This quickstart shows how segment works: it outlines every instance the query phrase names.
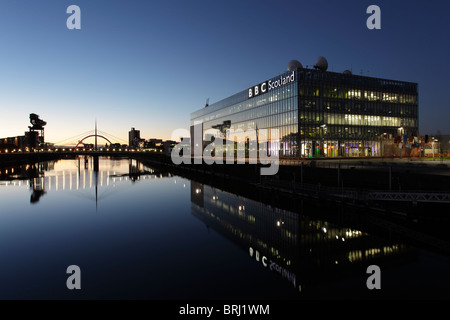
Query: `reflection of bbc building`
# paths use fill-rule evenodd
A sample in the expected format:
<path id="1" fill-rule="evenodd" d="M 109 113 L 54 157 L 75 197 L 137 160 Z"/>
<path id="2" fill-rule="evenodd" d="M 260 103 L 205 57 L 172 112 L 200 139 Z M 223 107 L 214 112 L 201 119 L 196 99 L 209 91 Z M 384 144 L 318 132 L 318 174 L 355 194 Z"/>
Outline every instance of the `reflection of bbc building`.
<path id="1" fill-rule="evenodd" d="M 392 150 L 393 140 L 398 137 L 414 137 L 418 135 L 418 91 L 416 83 L 398 81 L 355 75 L 347 70 L 341 73 L 327 71 L 328 63 L 325 58 L 319 57 L 313 69 L 303 68 L 300 62 L 294 60 L 289 63 L 287 72 L 249 88 L 234 95 L 198 110 L 191 114 L 191 133 L 196 124 L 202 127 L 203 139 L 210 139 L 206 133 L 210 129 L 215 129 L 225 135 L 227 129 L 255 130 L 259 139 L 259 130 L 263 129 L 278 130 L 278 140 L 268 140 L 269 153 L 277 156 L 318 157 L 384 156 L 388 150 Z"/>

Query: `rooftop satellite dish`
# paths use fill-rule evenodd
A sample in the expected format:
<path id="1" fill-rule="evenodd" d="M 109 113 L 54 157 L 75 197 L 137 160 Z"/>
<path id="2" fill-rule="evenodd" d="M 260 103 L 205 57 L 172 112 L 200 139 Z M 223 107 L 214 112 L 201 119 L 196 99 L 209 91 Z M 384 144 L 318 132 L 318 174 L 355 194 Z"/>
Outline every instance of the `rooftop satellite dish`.
<path id="1" fill-rule="evenodd" d="M 326 71 L 328 68 L 328 64 L 327 60 L 323 56 L 319 56 L 314 67 L 314 68 L 318 69 L 322 71 Z"/>
<path id="2" fill-rule="evenodd" d="M 299 61 L 295 60 L 291 60 L 288 64 L 287 70 L 289 71 L 293 71 L 300 68 L 301 69 L 303 68 L 302 64 Z"/>
<path id="3" fill-rule="evenodd" d="M 352 72 L 349 70 L 345 70 L 343 73 L 343 74 L 348 75 L 352 75 Z"/>

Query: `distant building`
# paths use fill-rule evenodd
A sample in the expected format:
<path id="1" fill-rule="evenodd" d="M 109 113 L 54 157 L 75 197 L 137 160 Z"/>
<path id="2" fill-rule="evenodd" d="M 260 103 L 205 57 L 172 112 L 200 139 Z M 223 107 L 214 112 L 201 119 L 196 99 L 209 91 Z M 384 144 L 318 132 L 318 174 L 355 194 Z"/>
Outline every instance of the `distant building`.
<path id="1" fill-rule="evenodd" d="M 149 138 L 148 143 L 153 144 L 153 146 L 158 146 L 162 144 L 163 140 L 161 139 L 152 139 L 154 138 L 150 139 Z"/>
<path id="2" fill-rule="evenodd" d="M 429 148 L 430 146 L 431 152 L 429 153 L 432 153 L 434 147 L 434 154 L 437 155 L 442 156 L 446 156 L 450 154 L 450 135 L 447 135 L 437 134 L 429 138 L 430 142 L 428 144 Z"/>
<path id="3" fill-rule="evenodd" d="M 155 151 L 162 152 L 163 148 L 163 140 L 161 139 L 152 138 L 147 140 L 142 139 L 142 142 L 140 143 L 140 147 L 147 150 L 151 151 Z"/>
<path id="4" fill-rule="evenodd" d="M 23 136 L 19 136 L 3 138 L 0 139 L 0 150 L 5 151 L 5 150 L 24 149 L 36 149 L 45 146 L 44 135 L 44 127 L 46 124 L 46 122 L 40 119 L 38 115 L 34 114 L 30 114 L 30 123 L 34 126 L 29 126 L 29 131 L 25 132 Z"/>
<path id="5" fill-rule="evenodd" d="M 170 140 L 168 140 L 163 142 L 164 149 L 164 153 L 168 155 L 170 155 L 172 151 L 172 150 L 177 143 L 177 142 Z"/>
<path id="6" fill-rule="evenodd" d="M 0 150 L 4 151 L 7 150 L 20 149 L 25 148 L 25 136 L 17 136 L 15 137 L 9 137 L 0 139 Z"/>
<path id="7" fill-rule="evenodd" d="M 88 149 L 93 149 L 94 148 L 94 144 L 90 144 L 86 143 L 83 145 L 83 148 Z"/>
<path id="8" fill-rule="evenodd" d="M 446 154 L 450 154 L 450 135 L 442 135 L 438 136 L 438 138 L 439 140 L 440 138 L 441 153 Z"/>
<path id="9" fill-rule="evenodd" d="M 133 129 L 132 127 L 130 132 L 129 130 L 129 146 L 132 147 L 137 148 L 139 145 L 140 140 L 141 142 L 140 134 L 140 130 L 135 130 L 134 126 Z"/>

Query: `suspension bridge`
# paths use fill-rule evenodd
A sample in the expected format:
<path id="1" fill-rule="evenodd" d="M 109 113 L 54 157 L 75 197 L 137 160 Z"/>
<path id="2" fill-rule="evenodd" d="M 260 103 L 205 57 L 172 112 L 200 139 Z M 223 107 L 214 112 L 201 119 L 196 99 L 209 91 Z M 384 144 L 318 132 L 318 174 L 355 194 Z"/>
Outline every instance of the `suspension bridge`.
<path id="1" fill-rule="evenodd" d="M 106 132 L 98 130 L 96 122 L 94 130 L 87 131 L 74 136 L 55 143 L 53 149 L 62 149 L 75 152 L 80 151 L 92 151 L 96 152 L 101 151 L 112 151 L 112 149 L 118 149 L 117 151 L 124 149 L 125 152 L 129 150 L 128 142 L 124 140 Z M 98 140 L 100 138 L 110 145 L 105 144 L 104 147 L 99 147 Z M 92 138 L 94 139 L 94 144 L 87 144 L 86 141 Z"/>

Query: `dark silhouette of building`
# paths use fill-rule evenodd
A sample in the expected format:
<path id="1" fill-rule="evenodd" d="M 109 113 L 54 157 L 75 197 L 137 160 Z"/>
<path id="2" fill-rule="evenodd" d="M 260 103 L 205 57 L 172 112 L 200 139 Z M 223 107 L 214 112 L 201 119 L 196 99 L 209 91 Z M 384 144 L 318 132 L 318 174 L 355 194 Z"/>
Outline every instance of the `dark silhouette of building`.
<path id="1" fill-rule="evenodd" d="M 131 131 L 129 131 L 129 146 L 137 148 L 139 145 L 140 140 L 141 142 L 140 134 L 140 130 L 135 130 L 135 128 L 131 128 Z"/>
<path id="2" fill-rule="evenodd" d="M 0 139 L 0 149 L 3 153 L 7 150 L 23 149 L 27 149 L 31 150 L 36 149 L 45 144 L 44 131 L 44 127 L 47 123 L 38 117 L 39 115 L 32 113 L 30 116 L 30 122 L 33 126 L 29 126 L 29 131 L 25 132 L 23 136 L 19 136 L 3 138 Z"/>

